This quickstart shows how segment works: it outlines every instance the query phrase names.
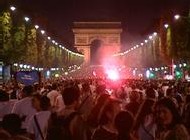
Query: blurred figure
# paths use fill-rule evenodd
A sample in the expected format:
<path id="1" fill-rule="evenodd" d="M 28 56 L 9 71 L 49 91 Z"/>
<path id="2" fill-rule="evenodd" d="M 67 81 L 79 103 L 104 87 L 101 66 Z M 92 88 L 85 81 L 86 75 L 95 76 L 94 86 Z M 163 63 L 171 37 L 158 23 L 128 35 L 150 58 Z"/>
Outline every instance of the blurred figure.
<path id="1" fill-rule="evenodd" d="M 156 112 L 157 116 L 156 121 L 157 119 L 157 125 L 158 129 L 157 136 L 160 140 L 189 140 L 189 135 L 185 127 L 182 123 L 182 119 L 177 109 L 177 107 L 175 103 L 169 98 L 162 98 L 164 99 L 160 99 L 156 104 Z"/>
<path id="2" fill-rule="evenodd" d="M 32 104 L 34 108 L 35 108 L 37 112 L 31 119 L 29 123 L 29 125 L 27 131 L 30 135 L 31 138 L 37 140 L 44 140 L 47 133 L 48 121 L 51 114 L 50 108 L 51 106 L 49 98 L 45 96 L 42 96 L 38 94 L 37 94 L 33 96 L 32 100 Z"/>
<path id="3" fill-rule="evenodd" d="M 51 89 L 52 89 L 48 94 L 47 92 L 47 96 L 50 100 L 52 108 L 53 107 L 57 106 L 56 105 L 56 100 L 59 95 L 59 93 L 57 89 L 57 83 L 53 83 Z"/>
<path id="4" fill-rule="evenodd" d="M 66 87 L 62 92 L 63 102 L 64 100 L 65 105 L 65 109 L 64 109 L 58 113 L 54 114 L 54 113 L 51 115 L 50 120 L 48 125 L 47 136 L 47 140 L 60 140 L 64 139 L 73 140 L 77 139 L 78 140 L 86 140 L 86 134 L 85 125 L 83 119 L 77 111 L 79 104 L 80 91 L 79 91 L 78 87 L 74 86 L 69 86 L 71 87 Z"/>
<path id="5" fill-rule="evenodd" d="M 138 101 L 140 97 L 139 92 L 135 91 L 132 91 L 129 96 L 130 101 L 125 107 L 126 110 L 130 112 L 135 116 L 138 110 L 140 105 Z"/>
<path id="6" fill-rule="evenodd" d="M 11 134 L 11 140 L 18 139 L 28 140 L 30 139 L 25 136 L 26 135 L 26 131 L 25 130 L 21 128 L 22 121 L 17 114 L 8 114 L 9 115 L 5 115 L 3 118 L 2 124 L 2 128 L 7 131 L 7 132 Z"/>
<path id="7" fill-rule="evenodd" d="M 139 140 L 154 140 L 155 138 L 156 125 L 154 119 L 153 109 L 155 101 L 152 99 L 146 99 L 141 105 L 141 107 L 140 107 L 135 120 L 134 131 L 135 131 L 137 135 L 136 135 Z"/>
<path id="8" fill-rule="evenodd" d="M 118 133 L 117 136 L 117 140 L 135 140 L 133 136 L 132 135 L 132 129 L 134 121 L 134 119 L 131 113 L 127 111 L 123 111 L 119 112 L 116 116 L 115 121 L 115 123 L 114 123 Z"/>
<path id="9" fill-rule="evenodd" d="M 92 136 L 92 140 L 116 140 L 117 136 L 117 132 L 114 126 L 114 123 L 115 117 L 120 110 L 121 110 L 120 105 L 121 101 L 120 103 L 118 100 L 113 99 L 109 99 L 109 100 L 106 105 L 103 109 L 99 120 L 99 127 L 97 128 Z"/>
<path id="10" fill-rule="evenodd" d="M 25 86 L 22 91 L 23 93 L 23 98 L 15 103 L 15 104 L 12 110 L 12 113 L 18 114 L 22 120 L 23 121 L 22 128 L 27 129 L 30 118 L 36 113 L 36 111 L 33 107 L 32 105 L 32 101 L 33 87 L 31 86 Z"/>
<path id="11" fill-rule="evenodd" d="M 190 135 L 190 94 L 186 96 L 185 105 L 184 104 L 183 118 L 184 124 L 188 130 L 188 131 Z"/>

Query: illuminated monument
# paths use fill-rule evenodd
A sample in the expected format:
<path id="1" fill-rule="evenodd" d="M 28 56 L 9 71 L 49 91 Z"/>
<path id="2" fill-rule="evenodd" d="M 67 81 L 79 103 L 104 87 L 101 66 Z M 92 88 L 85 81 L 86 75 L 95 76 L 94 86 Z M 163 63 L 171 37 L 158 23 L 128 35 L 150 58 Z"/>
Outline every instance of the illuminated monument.
<path id="1" fill-rule="evenodd" d="M 76 47 L 78 51 L 85 55 L 85 63 L 88 64 L 98 65 L 101 64 L 101 59 L 107 55 L 110 55 L 120 51 L 121 45 L 120 39 L 120 35 L 122 31 L 121 24 L 121 22 L 74 22 L 73 32 L 74 34 L 74 47 Z"/>

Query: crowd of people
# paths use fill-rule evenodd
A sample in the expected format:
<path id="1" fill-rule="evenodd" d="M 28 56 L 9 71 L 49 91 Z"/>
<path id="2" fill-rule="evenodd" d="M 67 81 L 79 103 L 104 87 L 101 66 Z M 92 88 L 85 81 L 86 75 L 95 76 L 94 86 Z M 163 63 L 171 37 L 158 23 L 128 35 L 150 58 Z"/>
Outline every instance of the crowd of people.
<path id="1" fill-rule="evenodd" d="M 104 79 L 54 79 L 52 80 L 48 80 L 41 83 L 28 86 L 21 85 L 15 82 L 10 82 L 2 86 L 0 90 L 0 140 L 190 140 L 190 83 L 184 81 L 150 80 L 124 80 L 112 81 Z"/>

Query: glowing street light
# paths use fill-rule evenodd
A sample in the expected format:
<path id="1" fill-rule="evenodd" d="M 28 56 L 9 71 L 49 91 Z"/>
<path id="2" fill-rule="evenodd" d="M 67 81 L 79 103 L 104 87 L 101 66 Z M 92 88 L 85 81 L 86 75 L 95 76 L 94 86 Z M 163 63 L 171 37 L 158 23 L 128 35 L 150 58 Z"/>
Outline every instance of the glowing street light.
<path id="1" fill-rule="evenodd" d="M 188 65 L 185 63 L 183 63 L 183 66 L 186 67 Z"/>
<path id="2" fill-rule="evenodd" d="M 40 27 L 37 25 L 35 25 L 35 28 L 38 29 Z"/>
<path id="3" fill-rule="evenodd" d="M 12 6 L 10 7 L 11 11 L 15 11 L 16 9 L 16 7 Z"/>
<path id="4" fill-rule="evenodd" d="M 156 36 L 157 36 L 157 32 L 154 32 L 153 35 Z"/>
<path id="5" fill-rule="evenodd" d="M 180 14 L 179 16 L 178 14 L 174 16 L 175 20 L 178 20 L 180 18 Z"/>
<path id="6" fill-rule="evenodd" d="M 46 32 L 43 30 L 41 30 L 41 33 L 44 34 Z"/>
<path id="7" fill-rule="evenodd" d="M 146 43 L 149 41 L 147 40 L 143 41 Z"/>
<path id="8" fill-rule="evenodd" d="M 141 46 L 145 45 L 143 44 L 145 43 L 141 43 Z"/>
<path id="9" fill-rule="evenodd" d="M 153 37 L 151 36 L 149 36 L 150 41 Z"/>
<path id="10" fill-rule="evenodd" d="M 47 36 L 48 40 L 51 40 L 51 37 L 48 36 L 48 38 Z"/>
<path id="11" fill-rule="evenodd" d="M 170 26 L 168 24 L 164 24 L 164 26 L 166 29 Z"/>
<path id="12" fill-rule="evenodd" d="M 24 17 L 24 18 L 27 23 L 30 19 L 28 17 Z"/>

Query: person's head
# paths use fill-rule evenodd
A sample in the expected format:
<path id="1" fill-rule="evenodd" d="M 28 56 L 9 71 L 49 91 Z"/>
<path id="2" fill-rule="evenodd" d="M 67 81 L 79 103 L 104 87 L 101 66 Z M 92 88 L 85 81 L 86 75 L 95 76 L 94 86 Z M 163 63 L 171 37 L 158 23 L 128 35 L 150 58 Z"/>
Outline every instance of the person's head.
<path id="1" fill-rule="evenodd" d="M 49 108 L 51 107 L 50 99 L 46 96 L 42 96 L 40 100 L 40 104 L 41 110 L 45 111 L 50 109 Z"/>
<path id="2" fill-rule="evenodd" d="M 46 96 L 42 96 L 38 94 L 34 94 L 36 95 L 33 95 L 32 102 L 32 106 L 38 111 L 45 111 L 49 109 L 51 105 L 50 103 L 50 99 Z"/>
<path id="3" fill-rule="evenodd" d="M 118 113 L 115 118 L 114 124 L 116 129 L 117 129 L 119 136 L 123 136 L 124 138 L 129 137 L 129 135 L 133 126 L 134 120 L 133 116 L 130 112 L 126 111 L 122 111 Z"/>
<path id="4" fill-rule="evenodd" d="M 130 102 L 138 102 L 138 101 L 140 97 L 139 92 L 135 91 L 132 91 L 129 96 L 130 100 Z"/>
<path id="5" fill-rule="evenodd" d="M 15 135 L 20 133 L 21 131 L 21 127 L 22 121 L 20 117 L 16 114 L 7 114 L 9 115 L 5 115 L 3 118 L 2 123 L 2 128 L 8 132 L 12 135 Z"/>
<path id="6" fill-rule="evenodd" d="M 183 97 L 179 94 L 175 96 L 175 98 L 177 102 L 179 107 L 182 107 L 184 103 Z"/>
<path id="7" fill-rule="evenodd" d="M 82 90 L 85 92 L 89 92 L 90 91 L 90 87 L 88 83 L 86 82 L 87 83 L 83 83 L 82 86 Z"/>
<path id="8" fill-rule="evenodd" d="M 163 127 L 169 129 L 170 129 L 177 124 L 181 123 L 181 117 L 177 109 L 177 106 L 172 99 L 168 98 L 163 98 L 161 99 L 157 102 L 155 107 L 156 107 L 157 118 L 156 118 L 158 122 L 157 123 Z"/>
<path id="9" fill-rule="evenodd" d="M 105 106 L 109 100 L 110 96 L 111 95 L 105 94 L 101 94 L 97 100 L 96 104 L 95 105 L 92 109 L 89 115 L 88 116 L 87 121 L 88 125 L 90 125 L 92 127 L 97 127 L 99 123 L 99 120 L 101 116 L 102 111 Z M 94 115 L 95 114 L 97 115 Z"/>
<path id="10" fill-rule="evenodd" d="M 57 83 L 53 83 L 51 88 L 53 89 L 51 90 L 56 90 L 57 88 Z"/>
<path id="11" fill-rule="evenodd" d="M 150 98 L 155 99 L 155 90 L 151 87 L 150 87 L 146 89 L 145 93 L 147 98 Z"/>
<path id="12" fill-rule="evenodd" d="M 169 97 L 174 97 L 174 88 L 171 87 L 166 90 L 166 95 Z"/>
<path id="13" fill-rule="evenodd" d="M 121 109 L 120 104 L 121 102 L 117 100 L 111 99 L 109 99 L 109 100 L 103 109 L 101 113 L 101 115 L 99 121 L 100 125 L 104 125 L 109 123 L 113 123 L 114 120 L 116 115 Z"/>
<path id="14" fill-rule="evenodd" d="M 189 93 L 186 97 L 185 102 L 187 104 L 189 104 L 190 102 L 190 95 Z"/>
<path id="15" fill-rule="evenodd" d="M 104 85 L 98 85 L 96 89 L 96 92 L 99 96 L 101 94 L 105 94 L 106 92 L 106 86 Z"/>
<path id="16" fill-rule="evenodd" d="M 73 86 L 69 86 L 71 87 L 66 87 L 62 92 L 62 97 L 65 105 L 68 106 L 72 105 L 76 103 L 78 103 L 78 102 L 80 95 L 80 91 L 77 87 Z"/>
<path id="17" fill-rule="evenodd" d="M 4 91 L 0 89 L 0 102 L 8 101 L 9 99 L 8 93 L 7 93 Z"/>
<path id="18" fill-rule="evenodd" d="M 30 86 L 25 86 L 22 90 L 22 91 L 25 97 L 26 96 L 31 96 L 32 95 L 34 90 L 33 91 L 33 86 L 29 85 Z"/>
<path id="19" fill-rule="evenodd" d="M 149 116 L 148 115 L 153 117 L 153 109 L 155 102 L 153 99 L 148 99 L 144 100 L 144 101 L 141 105 L 139 109 L 137 114 L 135 123 L 134 128 L 135 129 L 139 129 L 137 128 L 141 125 L 139 124 L 143 124 L 145 120 L 145 117 Z"/>

